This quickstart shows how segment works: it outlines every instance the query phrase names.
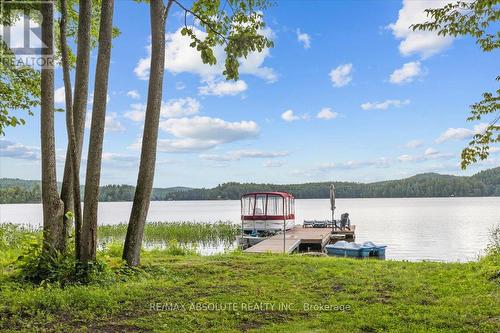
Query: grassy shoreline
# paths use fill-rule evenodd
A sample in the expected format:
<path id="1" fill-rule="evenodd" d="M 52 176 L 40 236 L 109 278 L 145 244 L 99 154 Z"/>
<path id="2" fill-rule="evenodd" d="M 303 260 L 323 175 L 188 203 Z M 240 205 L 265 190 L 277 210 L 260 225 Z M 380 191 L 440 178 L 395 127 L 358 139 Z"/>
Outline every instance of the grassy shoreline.
<path id="1" fill-rule="evenodd" d="M 170 251 L 169 249 L 145 251 L 142 256 L 142 267 L 137 270 L 125 269 L 120 258 L 120 252 L 109 248 L 99 252 L 99 259 L 107 263 L 111 279 L 86 285 L 68 285 L 63 288 L 55 284 L 40 286 L 20 281 L 18 268 L 13 263 L 15 256 L 22 253 L 24 244 L 32 235 L 27 233 L 9 243 L 1 242 L 0 252 L 9 254 L 10 260 L 0 259 L 0 331 L 15 332 L 49 331 L 146 332 L 191 332 L 195 331 L 226 332 L 254 331 L 259 332 L 430 332 L 497 332 L 500 328 L 500 311 L 498 304 L 500 297 L 500 255 L 496 252 L 476 262 L 462 263 L 415 262 L 367 260 L 293 255 L 247 255 L 237 252 L 212 256 L 200 256 Z"/>

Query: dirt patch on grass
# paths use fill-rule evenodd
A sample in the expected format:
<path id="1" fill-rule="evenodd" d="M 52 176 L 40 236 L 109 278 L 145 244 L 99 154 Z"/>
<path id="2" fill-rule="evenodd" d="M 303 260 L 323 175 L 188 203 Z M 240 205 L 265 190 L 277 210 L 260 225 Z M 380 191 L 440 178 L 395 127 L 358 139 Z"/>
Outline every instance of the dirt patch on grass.
<path id="1" fill-rule="evenodd" d="M 336 283 L 334 285 L 333 283 L 332 290 L 335 292 L 340 292 L 344 290 L 344 286 L 342 284 Z"/>

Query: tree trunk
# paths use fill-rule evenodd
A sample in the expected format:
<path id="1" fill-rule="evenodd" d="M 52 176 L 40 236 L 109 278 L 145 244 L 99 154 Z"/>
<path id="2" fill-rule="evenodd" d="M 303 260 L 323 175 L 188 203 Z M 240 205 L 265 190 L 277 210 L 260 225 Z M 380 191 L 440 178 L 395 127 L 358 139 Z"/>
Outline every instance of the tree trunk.
<path id="1" fill-rule="evenodd" d="M 74 98 L 72 111 L 74 116 L 73 123 L 74 123 L 76 147 L 76 166 L 73 171 L 70 155 L 71 149 L 70 144 L 68 139 L 68 144 L 65 168 L 61 192 L 61 197 L 65 204 L 65 211 L 71 211 L 75 212 L 75 253 L 78 259 L 80 258 L 81 220 L 81 212 L 78 220 L 76 214 L 74 204 L 74 194 L 80 191 L 79 185 L 75 186 L 73 181 L 76 177 L 79 183 L 80 166 L 82 150 L 85 120 L 88 94 L 89 69 L 91 29 L 92 0 L 79 0 L 79 15 L 77 39 L 77 52 L 75 76 Z"/>
<path id="2" fill-rule="evenodd" d="M 84 211 L 82 229 L 82 244 L 81 261 L 85 264 L 89 261 L 95 260 L 96 256 L 97 230 L 97 218 L 102 152 L 105 123 L 105 117 L 107 100 L 108 78 L 110 62 L 112 35 L 112 25 L 114 0 L 102 0 L 99 36 L 98 55 L 96 69 L 91 127 L 85 186 Z"/>
<path id="3" fill-rule="evenodd" d="M 151 0 L 150 5 L 150 14 L 152 38 L 152 48 L 151 65 L 148 92 L 148 97 L 142 143 L 140 165 L 136 189 L 125 241 L 123 256 L 129 266 L 136 266 L 140 264 L 140 252 L 142 244 L 144 227 L 150 201 L 155 169 L 156 155 L 159 121 L 161 106 L 165 59 L 165 24 L 169 9 L 172 4 L 171 0 L 168 3 L 165 9 L 162 0 Z"/>
<path id="4" fill-rule="evenodd" d="M 63 180 L 61 188 L 61 200 L 63 201 L 65 214 L 63 218 L 64 222 L 64 228 L 67 236 L 69 237 L 71 232 L 71 220 L 67 218 L 66 213 L 70 211 L 75 213 L 74 205 L 73 184 L 72 171 L 71 150 L 69 140 L 69 131 L 68 134 L 68 142 L 65 160 L 64 172 L 63 173 Z M 65 91 L 66 105 L 66 112 L 68 112 L 68 96 Z M 66 115 L 66 126 L 68 132 L 68 120 Z M 63 67 L 63 81 L 64 79 L 64 64 Z M 75 225 L 77 223 L 75 219 Z"/>
<path id="5" fill-rule="evenodd" d="M 70 70 L 68 55 L 68 47 L 66 38 L 67 10 L 66 0 L 60 0 L 61 19 L 60 20 L 60 42 L 63 76 L 65 90 L 66 108 L 66 123 L 68 138 L 68 146 L 65 169 L 68 165 L 72 178 L 71 185 L 73 185 L 70 189 L 71 195 L 67 196 L 71 205 L 73 202 L 73 197 L 75 202 L 81 203 L 80 194 L 80 189 L 79 174 L 71 172 L 74 170 L 78 170 L 77 159 L 77 147 L 74 120 L 71 85 Z M 75 225 L 81 225 L 81 205 L 74 205 L 73 216 L 74 214 Z M 67 235 L 70 229 L 69 220 L 65 215 L 64 222 L 64 234 Z M 65 203 L 65 212 L 69 211 L 68 206 L 64 200 L 63 192 L 61 192 L 61 197 Z"/>
<path id="6" fill-rule="evenodd" d="M 41 71 L 41 156 L 43 219 L 44 241 L 43 249 L 44 253 L 50 253 L 54 251 L 64 251 L 66 235 L 64 234 L 63 221 L 64 208 L 59 196 L 57 188 L 56 165 L 55 137 L 54 130 L 54 58 L 53 54 L 54 46 L 53 20 L 54 16 L 53 9 L 53 1 L 46 2 L 41 5 L 42 19 L 42 41 L 45 46 L 42 50 L 42 55 L 44 62 Z"/>

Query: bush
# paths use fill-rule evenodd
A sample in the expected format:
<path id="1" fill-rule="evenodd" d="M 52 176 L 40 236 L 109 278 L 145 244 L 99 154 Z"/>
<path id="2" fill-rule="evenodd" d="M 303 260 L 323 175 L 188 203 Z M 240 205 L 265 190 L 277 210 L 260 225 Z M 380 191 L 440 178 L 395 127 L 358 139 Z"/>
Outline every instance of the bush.
<path id="1" fill-rule="evenodd" d="M 20 277 L 22 281 L 29 282 L 40 285 L 46 285 L 55 284 L 63 287 L 69 284 L 98 284 L 100 285 L 112 283 L 115 279 L 114 273 L 104 261 L 98 260 L 91 262 L 84 266 L 76 261 L 73 244 L 68 244 L 68 250 L 65 254 L 57 251 L 42 251 L 42 245 L 40 241 L 33 239 L 29 242 L 25 243 L 23 253 L 18 259 L 16 263 L 20 271 Z"/>
<path id="2" fill-rule="evenodd" d="M 121 258 L 122 256 L 123 250 L 123 246 L 124 246 L 123 242 L 117 241 L 110 241 L 110 242 L 103 244 L 103 248 L 101 252 L 106 255 L 110 257 L 117 258 Z"/>
<path id="3" fill-rule="evenodd" d="M 35 239 L 31 239 L 30 241 L 24 243 L 23 254 L 17 258 L 17 265 L 20 270 L 20 276 L 23 281 L 42 285 L 56 283 L 63 285 L 67 283 L 73 279 L 75 266 L 74 259 L 72 256 L 66 254 L 62 254 L 56 251 L 48 252 L 43 252 L 41 242 Z"/>
<path id="4" fill-rule="evenodd" d="M 496 225 L 490 229 L 490 240 L 489 244 L 487 248 L 487 253 L 490 255 L 500 255 L 500 225 Z"/>

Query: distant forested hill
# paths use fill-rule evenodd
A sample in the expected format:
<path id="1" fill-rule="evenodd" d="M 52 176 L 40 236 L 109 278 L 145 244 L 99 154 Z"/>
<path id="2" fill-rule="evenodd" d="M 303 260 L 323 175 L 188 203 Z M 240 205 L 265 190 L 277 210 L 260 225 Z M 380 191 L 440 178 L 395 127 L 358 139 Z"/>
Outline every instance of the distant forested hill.
<path id="1" fill-rule="evenodd" d="M 500 167 L 497 168 L 483 171 L 470 177 L 443 175 L 432 173 L 421 174 L 404 179 L 370 183 L 334 182 L 338 198 L 364 198 L 387 197 L 438 197 L 461 196 L 500 196 Z M 167 194 L 166 200 L 200 200 L 223 199 L 238 199 L 241 194 L 254 191 L 284 191 L 292 193 L 297 198 L 328 198 L 330 182 L 281 185 L 245 183 L 244 184 L 232 182 L 223 184 L 211 189 L 194 189 L 182 192 L 174 192 Z"/>
<path id="2" fill-rule="evenodd" d="M 434 173 L 419 174 L 405 179 L 370 183 L 340 182 L 334 182 L 338 198 L 410 197 L 438 197 L 461 196 L 500 196 L 500 167 L 492 169 L 486 170 L 469 177 L 445 175 Z M 286 191 L 291 193 L 297 198 L 328 198 L 330 182 L 280 185 L 270 184 L 242 183 L 230 182 L 211 188 L 194 189 L 183 187 L 161 188 L 154 188 L 151 199 L 156 200 L 219 200 L 238 199 L 244 193 L 256 191 Z M 2 178 L 0 182 L 0 203 L 15 203 L 40 202 L 40 196 L 39 181 Z M 132 201 L 135 188 L 129 185 L 107 185 L 100 188 L 100 201 Z"/>
<path id="3" fill-rule="evenodd" d="M 7 203 L 36 203 L 41 202 L 41 198 L 40 181 L 32 180 L 27 180 L 8 178 L 0 178 L 0 204 Z M 135 193 L 135 187 L 128 185 L 107 185 L 100 187 L 99 197 L 99 201 L 132 201 Z M 180 192 L 190 190 L 190 188 L 184 187 L 172 187 L 170 188 L 154 188 L 151 197 L 152 200 L 165 200 L 166 195 L 171 192 Z M 82 185 L 81 190 L 82 200 L 83 198 L 83 187 Z M 59 190 L 60 188 L 60 184 L 58 184 Z"/>

